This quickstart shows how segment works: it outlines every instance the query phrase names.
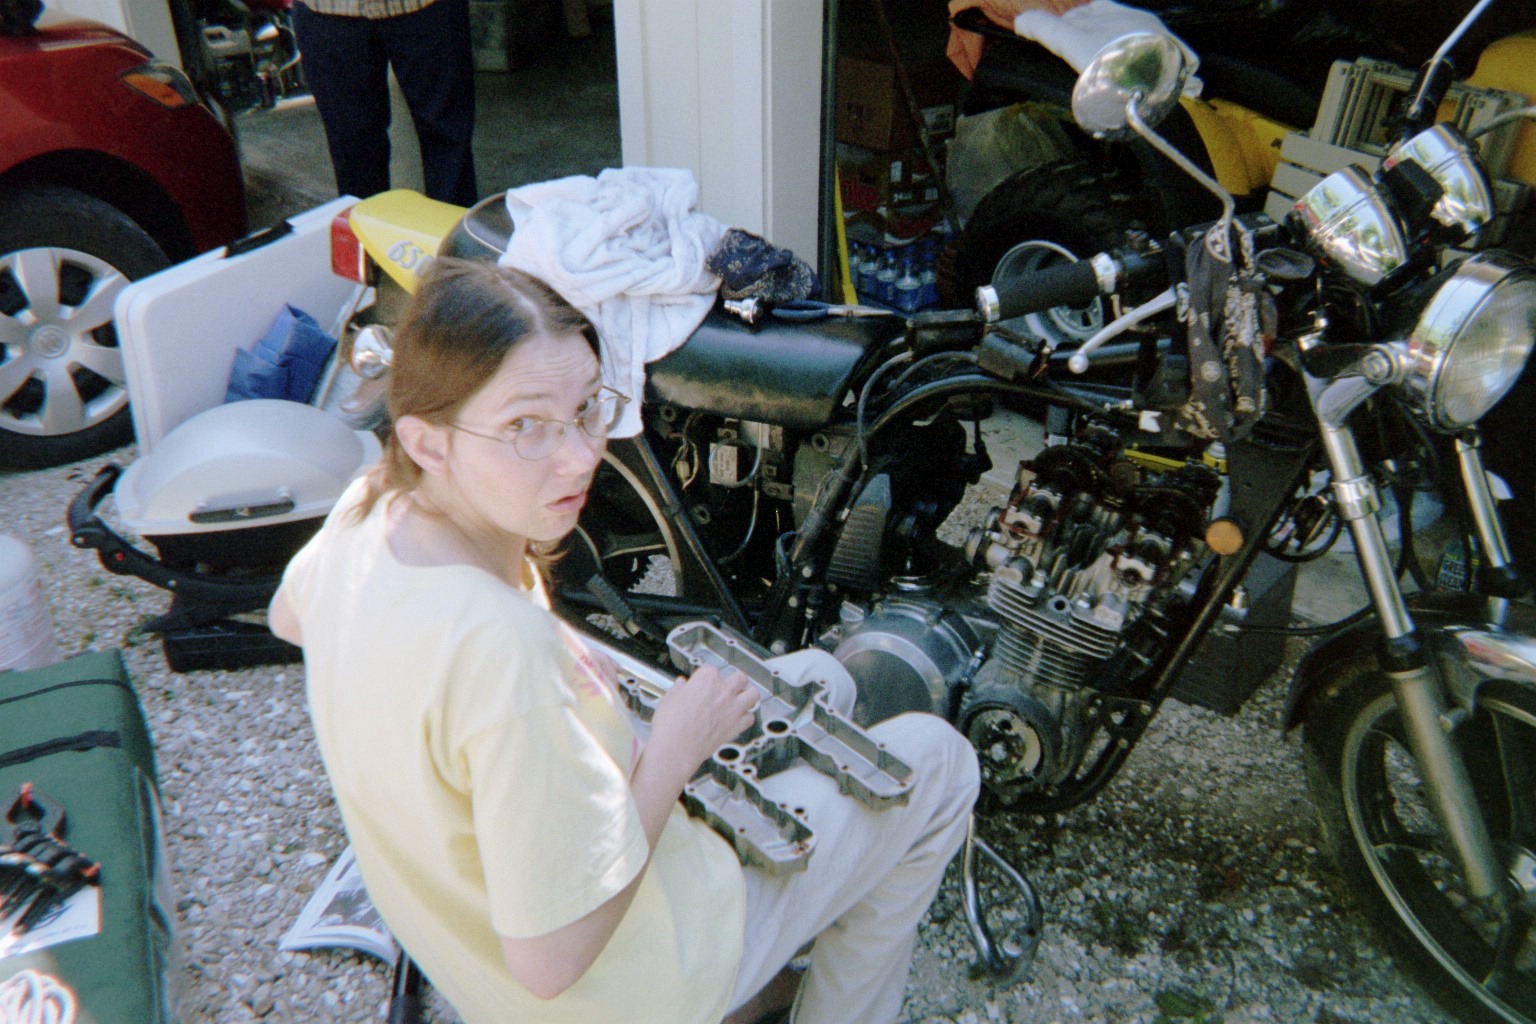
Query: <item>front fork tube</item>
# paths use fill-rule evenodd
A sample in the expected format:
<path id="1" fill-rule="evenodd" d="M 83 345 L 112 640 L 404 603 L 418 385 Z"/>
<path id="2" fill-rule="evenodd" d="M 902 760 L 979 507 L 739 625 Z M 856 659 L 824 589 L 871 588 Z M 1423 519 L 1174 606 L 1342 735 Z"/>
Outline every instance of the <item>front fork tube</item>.
<path id="1" fill-rule="evenodd" d="M 1334 476 L 1333 490 L 1339 510 L 1349 524 L 1361 568 L 1386 635 L 1388 655 L 1382 663 L 1394 690 L 1410 751 L 1421 768 L 1425 792 L 1463 868 L 1470 894 L 1481 900 L 1501 894 L 1503 874 L 1476 800 L 1464 761 L 1448 735 L 1452 721 L 1443 698 L 1444 688 L 1432 654 L 1414 640 L 1415 628 L 1398 584 L 1389 548 L 1376 512 L 1381 506 L 1374 482 L 1366 473 L 1352 433 L 1342 425 L 1332 426 L 1320 415 L 1323 442 Z"/>
<path id="2" fill-rule="evenodd" d="M 1475 432 L 1469 431 L 1457 437 L 1455 444 L 1462 480 L 1467 492 L 1468 502 L 1474 525 L 1488 565 L 1496 570 L 1508 570 L 1513 562 L 1496 509 L 1496 505 L 1481 458 L 1479 437 Z"/>

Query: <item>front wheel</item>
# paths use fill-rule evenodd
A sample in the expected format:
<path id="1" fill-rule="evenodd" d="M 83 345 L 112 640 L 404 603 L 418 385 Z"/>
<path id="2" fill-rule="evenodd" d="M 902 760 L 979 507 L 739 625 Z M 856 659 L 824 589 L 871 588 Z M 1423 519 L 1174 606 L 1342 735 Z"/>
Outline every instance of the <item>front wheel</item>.
<path id="1" fill-rule="evenodd" d="M 1465 1020 L 1525 1024 L 1536 1022 L 1536 697 L 1536 692 L 1507 683 L 1489 682 L 1478 692 L 1475 712 L 1458 726 L 1452 736 L 1466 763 L 1499 859 L 1508 869 L 1507 899 L 1495 905 L 1474 900 L 1466 891 L 1458 861 L 1426 797 L 1423 776 L 1408 747 L 1391 685 L 1369 656 L 1362 656 L 1339 667 L 1311 703 L 1304 732 L 1308 781 L 1327 842 L 1346 881 L 1387 943 L 1430 993 Z"/>

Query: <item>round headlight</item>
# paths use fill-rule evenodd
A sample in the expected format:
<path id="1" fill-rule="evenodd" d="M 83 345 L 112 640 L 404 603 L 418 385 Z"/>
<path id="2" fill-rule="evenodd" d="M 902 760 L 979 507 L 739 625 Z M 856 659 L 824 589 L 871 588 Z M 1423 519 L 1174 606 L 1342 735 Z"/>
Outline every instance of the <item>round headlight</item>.
<path id="1" fill-rule="evenodd" d="M 1356 167 L 1346 167 L 1329 175 L 1308 191 L 1294 204 L 1290 223 L 1325 260 L 1334 264 L 1353 280 L 1368 286 L 1376 285 L 1407 261 L 1407 247 L 1404 232 L 1392 209 L 1367 176 Z"/>
<path id="2" fill-rule="evenodd" d="M 1419 164 L 1441 188 L 1443 194 L 1431 209 L 1430 216 L 1445 227 L 1460 229 L 1468 237 L 1472 237 L 1491 220 L 1494 214 L 1493 198 L 1472 146 L 1462 135 L 1449 125 L 1440 124 L 1418 134 L 1397 148 L 1383 163 L 1387 170 L 1405 160 Z"/>
<path id="3" fill-rule="evenodd" d="M 1508 392 L 1523 368 L 1536 338 L 1536 273 L 1528 262 L 1506 253 L 1490 252 L 1470 257 L 1449 273 L 1431 298 L 1408 339 L 1405 385 L 1420 397 L 1426 417 L 1439 430 L 1455 431 L 1474 424 Z"/>

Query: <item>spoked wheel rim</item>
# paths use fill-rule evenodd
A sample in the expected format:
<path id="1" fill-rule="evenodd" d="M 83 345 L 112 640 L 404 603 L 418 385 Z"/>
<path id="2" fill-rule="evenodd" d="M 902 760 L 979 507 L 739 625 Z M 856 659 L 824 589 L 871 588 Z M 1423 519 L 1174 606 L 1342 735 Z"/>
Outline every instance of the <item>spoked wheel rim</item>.
<path id="1" fill-rule="evenodd" d="M 1536 760 L 1536 695 L 1480 696 L 1477 714 L 1457 729 L 1499 859 L 1511 876 L 1507 884 L 1510 899 L 1500 908 L 1479 903 L 1466 894 L 1455 855 L 1424 795 L 1421 775 L 1408 750 L 1393 697 L 1384 694 L 1357 719 L 1346 740 L 1342 767 L 1343 801 L 1352 837 L 1381 893 L 1415 941 L 1459 987 L 1498 1019 L 1525 1024 L 1536 1021 Z"/>
<path id="2" fill-rule="evenodd" d="M 1062 306 L 1026 315 L 1007 322 L 1010 327 L 1026 335 L 1046 342 L 1053 348 L 1073 348 L 1090 338 L 1104 326 L 1103 302 L 1096 297 L 1083 307 Z M 993 274 L 993 282 L 1002 281 L 1064 263 L 1076 262 L 1079 258 L 1063 245 L 1044 240 L 1031 240 L 1019 244 L 1008 250 L 998 262 Z"/>
<path id="3" fill-rule="evenodd" d="M 125 365 L 113 323 L 113 307 L 118 294 L 131 282 L 122 272 L 98 257 L 70 248 L 41 247 L 17 250 L 0 256 L 0 429 L 31 436 L 55 436 L 79 432 L 104 422 L 124 408 L 128 401 Z"/>
<path id="4" fill-rule="evenodd" d="M 682 564 L 677 541 L 659 506 L 632 471 L 611 453 L 605 453 L 593 491 L 607 499 L 601 503 L 608 516 L 584 516 L 566 543 L 567 552 L 557 570 L 573 586 L 582 587 L 591 573 L 599 571 L 618 588 L 625 591 L 648 575 L 655 557 L 666 557 L 674 569 L 672 586 L 660 588 L 678 597 L 681 589 L 674 570 Z M 624 522 L 614 521 L 613 513 L 623 511 Z"/>

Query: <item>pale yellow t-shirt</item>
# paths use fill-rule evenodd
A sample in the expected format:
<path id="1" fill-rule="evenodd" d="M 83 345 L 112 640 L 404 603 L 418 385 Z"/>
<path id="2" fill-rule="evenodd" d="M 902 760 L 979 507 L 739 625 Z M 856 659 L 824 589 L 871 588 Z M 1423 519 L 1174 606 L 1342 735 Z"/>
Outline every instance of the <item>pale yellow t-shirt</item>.
<path id="1" fill-rule="evenodd" d="M 404 947 L 469 1024 L 594 1024 L 607 1021 L 714 1024 L 724 1015 L 743 941 L 744 887 L 737 856 L 710 828 L 675 807 L 633 903 L 604 952 L 584 977 L 558 999 L 542 1002 L 520 986 L 505 968 L 497 935 L 535 937 L 582 917 L 624 888 L 646 863 L 647 846 L 627 779 L 641 750 L 614 688 L 582 663 L 586 652 L 576 632 L 542 607 L 542 595 L 510 588 L 490 574 L 468 566 L 415 567 L 398 562 L 386 543 L 383 500 L 360 525 L 347 514 L 361 492 L 356 484 L 343 496 L 324 528 L 290 563 L 281 589 L 301 623 L 310 709 L 323 759 L 370 896 Z"/>

